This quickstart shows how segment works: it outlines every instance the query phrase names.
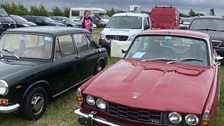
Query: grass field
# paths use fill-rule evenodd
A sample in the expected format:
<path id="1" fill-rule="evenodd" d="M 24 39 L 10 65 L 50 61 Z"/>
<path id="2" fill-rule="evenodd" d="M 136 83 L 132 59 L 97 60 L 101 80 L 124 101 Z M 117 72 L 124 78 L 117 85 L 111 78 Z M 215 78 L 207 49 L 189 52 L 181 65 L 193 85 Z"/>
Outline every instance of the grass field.
<path id="1" fill-rule="evenodd" d="M 77 121 L 77 117 L 73 112 L 77 105 L 75 101 L 75 92 L 76 88 L 60 96 L 52 101 L 48 104 L 47 109 L 44 115 L 37 121 L 26 121 L 18 114 L 0 114 L 0 126 L 79 126 L 78 122 Z M 224 126 L 224 68 L 223 66 L 220 70 L 221 93 L 221 94 L 219 106 L 219 111 L 217 119 L 214 125 L 215 126 Z M 119 59 L 115 58 L 109 58 L 109 65 L 114 63 Z M 99 33 L 100 30 L 95 30 L 95 32 Z"/>

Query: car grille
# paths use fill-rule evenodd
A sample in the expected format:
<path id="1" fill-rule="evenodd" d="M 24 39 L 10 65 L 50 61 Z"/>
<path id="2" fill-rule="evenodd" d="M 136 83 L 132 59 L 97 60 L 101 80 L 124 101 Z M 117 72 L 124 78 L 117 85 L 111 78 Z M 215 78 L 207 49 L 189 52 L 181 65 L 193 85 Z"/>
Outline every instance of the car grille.
<path id="1" fill-rule="evenodd" d="M 3 28 L 16 28 L 16 25 L 14 24 L 1 24 Z"/>
<path id="2" fill-rule="evenodd" d="M 142 109 L 138 109 L 125 106 L 112 103 L 108 103 L 108 108 L 107 112 L 112 115 L 127 119 L 134 120 L 132 121 L 137 121 L 145 123 L 156 124 L 161 124 L 162 122 L 162 113 L 157 111 L 151 111 Z"/>
<path id="3" fill-rule="evenodd" d="M 219 47 L 222 43 L 222 41 L 218 40 L 212 40 L 212 46 L 215 47 Z"/>
<path id="4" fill-rule="evenodd" d="M 127 41 L 128 37 L 129 36 L 116 35 L 106 35 L 106 38 L 109 40 L 116 40 L 123 41 Z"/>

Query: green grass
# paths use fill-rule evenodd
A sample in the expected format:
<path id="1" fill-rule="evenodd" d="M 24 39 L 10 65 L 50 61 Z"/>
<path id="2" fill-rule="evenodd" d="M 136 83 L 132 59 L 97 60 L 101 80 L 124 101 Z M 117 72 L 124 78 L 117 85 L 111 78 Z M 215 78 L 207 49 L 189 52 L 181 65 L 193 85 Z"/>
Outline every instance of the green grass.
<path id="1" fill-rule="evenodd" d="M 44 115 L 37 121 L 27 121 L 22 118 L 19 114 L 0 114 L 0 126 L 79 126 L 78 122 L 77 121 L 77 116 L 73 113 L 74 109 L 78 107 L 75 100 L 75 94 L 76 88 L 68 92 L 49 102 L 47 109 Z M 220 70 L 221 94 L 219 106 L 219 111 L 218 116 L 214 125 L 212 126 L 223 126 L 224 124 L 224 68 L 223 66 Z M 109 58 L 108 61 L 109 65 L 114 63 L 119 59 L 117 58 Z M 93 36 L 97 36 L 102 29 L 96 29 L 98 30 L 94 30 Z"/>

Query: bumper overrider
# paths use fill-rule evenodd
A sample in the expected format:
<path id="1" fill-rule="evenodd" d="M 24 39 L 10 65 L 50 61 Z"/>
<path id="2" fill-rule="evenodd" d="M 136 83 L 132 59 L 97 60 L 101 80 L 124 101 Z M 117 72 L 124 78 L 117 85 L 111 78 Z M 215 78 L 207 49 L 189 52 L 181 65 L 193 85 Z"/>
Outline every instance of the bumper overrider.
<path id="1" fill-rule="evenodd" d="M 9 113 L 14 112 L 18 110 L 20 106 L 19 104 L 13 104 L 15 105 L 5 106 L 0 106 L 0 113 Z"/>
<path id="2" fill-rule="evenodd" d="M 78 115 L 79 117 L 80 115 L 79 122 L 79 123 L 87 126 L 93 126 L 94 122 L 95 122 L 106 125 L 111 126 L 121 126 L 120 124 L 116 124 L 112 122 L 106 120 L 102 118 L 96 116 L 96 112 L 93 111 L 89 114 L 84 113 L 80 111 L 80 108 L 77 109 L 73 112 Z"/>

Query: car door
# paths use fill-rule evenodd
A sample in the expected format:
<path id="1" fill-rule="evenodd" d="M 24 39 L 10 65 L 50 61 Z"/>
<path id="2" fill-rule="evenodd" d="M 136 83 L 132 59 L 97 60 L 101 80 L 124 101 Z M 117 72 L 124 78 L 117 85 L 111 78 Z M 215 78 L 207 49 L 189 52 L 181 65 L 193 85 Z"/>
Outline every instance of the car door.
<path id="1" fill-rule="evenodd" d="M 52 66 L 53 66 L 51 71 L 54 71 L 51 73 L 53 73 L 51 77 L 52 78 L 50 83 L 54 86 L 52 86 L 54 93 L 54 94 L 64 90 L 70 87 L 79 81 L 76 80 L 79 75 L 78 67 L 77 64 L 79 59 L 77 56 L 77 51 L 74 44 L 73 40 L 72 35 L 64 35 L 62 36 L 58 36 L 56 39 L 55 48 L 54 61 Z"/>
<path id="2" fill-rule="evenodd" d="M 93 75 L 99 55 L 98 57 L 98 50 L 94 44 L 93 44 L 88 36 L 92 36 L 89 34 L 75 34 L 73 35 L 78 52 L 79 57 L 79 61 L 78 68 L 81 70 L 78 70 L 83 72 L 81 73 L 80 74 L 80 79 L 82 79 L 90 77 L 92 75 Z"/>

